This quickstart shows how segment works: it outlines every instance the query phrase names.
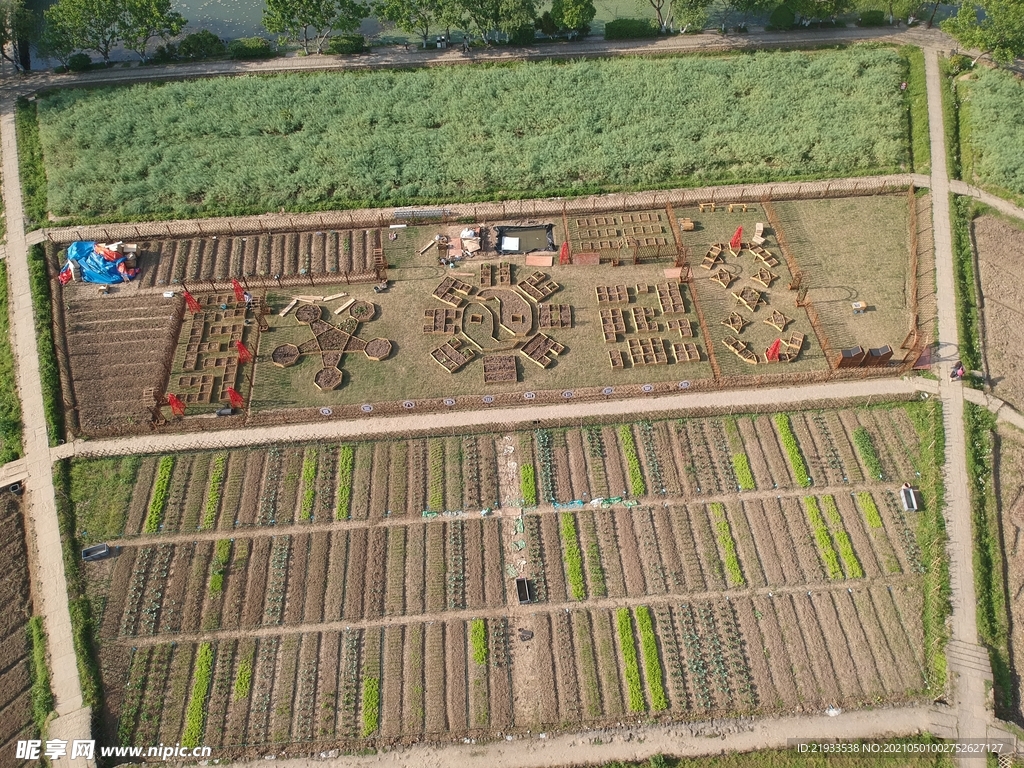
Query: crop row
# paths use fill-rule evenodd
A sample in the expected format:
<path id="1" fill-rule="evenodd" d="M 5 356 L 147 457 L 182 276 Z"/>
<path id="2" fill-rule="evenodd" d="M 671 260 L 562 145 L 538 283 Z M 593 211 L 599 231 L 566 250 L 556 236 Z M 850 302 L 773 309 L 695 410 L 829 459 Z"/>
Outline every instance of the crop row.
<path id="1" fill-rule="evenodd" d="M 575 515 L 567 512 L 560 515 L 560 524 L 562 541 L 571 594 L 574 600 L 584 600 L 586 596 L 583 568 L 583 560 L 576 528 Z"/>
<path id="2" fill-rule="evenodd" d="M 626 461 L 631 495 L 636 499 L 645 495 L 647 490 L 642 471 L 631 426 L 625 424 L 618 427 L 618 435 Z"/>
<path id="3" fill-rule="evenodd" d="M 829 579 L 843 579 L 843 573 L 827 526 L 820 511 L 817 498 L 812 496 L 808 496 L 803 499 L 805 508 L 810 522 L 814 539 L 828 575 Z"/>
<path id="4" fill-rule="evenodd" d="M 200 527 L 204 530 L 209 530 L 213 528 L 219 510 L 227 461 L 227 454 L 219 454 L 214 457 L 202 523 Z"/>
<path id="5" fill-rule="evenodd" d="M 793 432 L 789 414 L 780 413 L 774 416 L 774 421 L 783 447 L 788 458 L 798 486 L 805 488 L 811 486 L 811 481 L 803 453 Z"/>
<path id="6" fill-rule="evenodd" d="M 848 577 L 853 578 L 860 578 L 864 577 L 864 571 L 854 551 L 848 534 L 844 528 L 841 518 L 833 496 L 827 495 L 821 498 L 821 505 L 832 529 L 833 536 Z"/>
<path id="7" fill-rule="evenodd" d="M 720 503 L 711 503 L 710 508 L 711 514 L 715 527 L 718 542 L 724 555 L 726 570 L 731 587 L 738 588 L 745 586 L 745 582 L 739 562 L 735 544 L 729 522 L 726 516 L 724 506 Z"/>
<path id="8" fill-rule="evenodd" d="M 651 707 L 654 712 L 662 711 L 668 708 L 668 703 L 664 688 L 664 681 L 657 643 L 649 608 L 645 606 L 637 606 L 636 611 L 637 624 L 640 635 L 645 674 L 651 693 Z"/>
<path id="9" fill-rule="evenodd" d="M 336 508 L 336 518 L 340 520 L 349 519 L 351 512 L 352 484 L 354 463 L 354 447 L 350 445 L 344 445 L 339 449 L 338 466 L 338 484 Z"/>
<path id="10" fill-rule="evenodd" d="M 167 500 L 168 491 L 175 460 L 173 455 L 162 456 L 159 463 L 157 475 L 152 496 L 142 531 L 149 534 L 156 533 L 160 528 Z"/>
<path id="11" fill-rule="evenodd" d="M 874 445 L 871 435 L 865 427 L 861 426 L 854 430 L 852 437 L 853 441 L 862 461 L 867 468 L 872 478 L 884 479 L 884 475 L 882 465 Z"/>

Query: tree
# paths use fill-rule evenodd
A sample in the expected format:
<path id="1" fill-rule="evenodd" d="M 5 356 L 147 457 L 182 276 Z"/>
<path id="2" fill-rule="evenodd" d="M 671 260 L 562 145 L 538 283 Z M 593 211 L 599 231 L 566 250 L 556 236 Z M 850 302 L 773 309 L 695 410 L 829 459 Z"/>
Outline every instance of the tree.
<path id="1" fill-rule="evenodd" d="M 187 22 L 181 14 L 171 9 L 171 0 L 123 0 L 124 10 L 119 26 L 120 36 L 126 48 L 138 54 L 141 61 L 146 61 L 146 49 L 150 40 L 155 36 L 165 40 L 179 35 Z"/>
<path id="2" fill-rule="evenodd" d="M 906 19 L 920 7 L 920 0 L 865 0 L 856 4 L 857 10 L 861 11 L 866 10 L 882 10 L 888 15 L 890 24 L 894 23 L 896 19 Z"/>
<path id="3" fill-rule="evenodd" d="M 574 31 L 580 31 L 587 28 L 596 15 L 596 9 L 592 0 L 552 0 L 551 17 L 559 29 Z"/>
<path id="4" fill-rule="evenodd" d="M 509 36 L 526 27 L 532 28 L 536 14 L 534 0 L 457 0 L 457 5 L 460 10 L 476 28 L 486 42 L 493 31 L 497 31 Z"/>
<path id="5" fill-rule="evenodd" d="M 1024 4 L 1019 0 L 979 0 L 976 5 L 972 0 L 964 0 L 957 15 L 943 22 L 941 28 L 966 48 L 976 48 L 981 52 L 975 61 L 989 54 L 994 61 L 1009 65 L 1018 57 L 1024 56 Z"/>
<path id="6" fill-rule="evenodd" d="M 328 39 L 333 32 L 349 33 L 357 30 L 360 24 L 369 14 L 369 8 L 356 0 L 268 0 L 263 15 L 263 22 L 268 31 L 301 41 L 305 53 L 309 53 L 311 44 L 315 45 L 316 53 L 321 53 Z"/>
<path id="7" fill-rule="evenodd" d="M 675 23 L 679 25 L 684 33 L 690 29 L 703 30 L 709 19 L 709 8 L 714 0 L 672 0 L 672 12 Z"/>
<path id="8" fill-rule="evenodd" d="M 373 7 L 378 20 L 394 23 L 401 30 L 409 34 L 414 34 L 420 37 L 425 49 L 427 46 L 431 28 L 435 25 L 438 8 L 438 0 L 382 0 Z"/>
<path id="9" fill-rule="evenodd" d="M 16 70 L 22 70 L 23 49 L 38 36 L 38 30 L 34 15 L 24 7 L 24 0 L 0 0 L 0 56 L 13 64 Z"/>
<path id="10" fill-rule="evenodd" d="M 120 30 L 124 13 L 124 5 L 122 0 L 60 0 L 48 9 L 46 13 L 47 22 L 59 29 L 65 43 L 73 43 L 73 49 L 91 50 L 100 54 L 104 61 L 108 63 L 111 50 L 120 40 Z"/>
<path id="11" fill-rule="evenodd" d="M 671 0 L 648 0 L 648 2 L 654 10 L 656 14 L 659 30 L 666 31 L 669 21 L 665 17 L 665 12 L 672 8 Z M 642 8 L 642 2 L 637 6 Z"/>
<path id="12" fill-rule="evenodd" d="M 47 59 L 55 59 L 60 62 L 62 67 L 67 68 L 69 58 L 79 47 L 73 30 L 66 25 L 66 20 L 57 4 L 44 11 L 42 28 L 37 47 L 40 57 Z"/>

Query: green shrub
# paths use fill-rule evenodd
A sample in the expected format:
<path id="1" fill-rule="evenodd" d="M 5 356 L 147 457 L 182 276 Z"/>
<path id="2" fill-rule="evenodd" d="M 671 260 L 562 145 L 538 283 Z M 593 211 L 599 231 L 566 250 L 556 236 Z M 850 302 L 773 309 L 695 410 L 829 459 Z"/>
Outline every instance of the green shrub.
<path id="1" fill-rule="evenodd" d="M 861 14 L 859 26 L 864 27 L 874 27 L 883 26 L 885 23 L 885 13 L 881 10 L 864 10 Z"/>
<path id="2" fill-rule="evenodd" d="M 300 511 L 300 520 L 306 521 L 311 520 L 315 493 L 315 482 L 318 457 L 316 449 L 308 449 L 303 460 L 302 471 L 302 495 Z"/>
<path id="3" fill-rule="evenodd" d="M 227 458 L 227 454 L 219 454 L 214 457 L 203 519 L 200 529 L 207 530 L 213 528 L 219 508 Z"/>
<path id="4" fill-rule="evenodd" d="M 182 59 L 201 60 L 224 55 L 227 48 L 221 39 L 208 30 L 201 30 L 184 37 L 177 46 L 177 53 Z"/>
<path id="5" fill-rule="evenodd" d="M 626 18 L 608 21 L 605 26 L 605 40 L 614 40 L 639 39 L 657 37 L 659 32 L 658 25 L 651 19 L 632 19 Z"/>
<path id="6" fill-rule="evenodd" d="M 636 713 L 645 711 L 646 707 L 641 681 L 636 648 L 634 639 L 632 617 L 629 608 L 619 608 L 617 612 L 617 628 L 623 657 L 625 673 L 629 694 L 629 711 Z"/>
<path id="7" fill-rule="evenodd" d="M 329 42 L 327 49 L 327 53 L 335 55 L 355 54 L 362 53 L 368 50 L 365 37 L 360 34 L 353 34 L 349 35 L 340 35 L 332 37 Z"/>
<path id="8" fill-rule="evenodd" d="M 367 737 L 374 733 L 379 726 L 380 706 L 380 679 L 376 677 L 367 677 L 363 679 L 362 692 L 362 737 Z"/>
<path id="9" fill-rule="evenodd" d="M 470 629 L 470 639 L 473 661 L 479 665 L 485 665 L 488 660 L 489 652 L 487 636 L 486 623 L 484 619 L 472 619 Z"/>
<path id="10" fill-rule="evenodd" d="M 192 689 L 185 713 L 185 722 L 181 740 L 182 747 L 196 747 L 201 743 L 204 732 L 207 707 L 207 698 L 211 682 L 213 661 L 213 651 L 210 642 L 205 642 L 200 645 L 196 658 Z"/>
<path id="11" fill-rule="evenodd" d="M 768 23 L 774 30 L 789 30 L 795 25 L 795 14 L 791 6 L 787 3 L 783 3 L 777 7 L 771 12 Z"/>
<path id="12" fill-rule="evenodd" d="M 67 63 L 67 67 L 69 71 L 77 73 L 88 71 L 92 66 L 92 62 L 91 58 L 88 54 L 79 52 L 70 56 Z"/>
<path id="13" fill-rule="evenodd" d="M 165 509 L 175 458 L 173 454 L 161 457 L 155 482 L 153 494 L 143 526 L 143 533 L 152 534 L 159 531 Z"/>
<path id="14" fill-rule="evenodd" d="M 582 555 L 575 523 L 575 517 L 573 513 L 563 512 L 560 517 L 562 538 L 565 555 L 565 561 L 572 595 L 573 599 L 581 601 L 585 599 L 586 593 L 583 570 Z"/>
<path id="15" fill-rule="evenodd" d="M 240 662 L 236 675 L 233 687 L 233 698 L 237 701 L 247 699 L 250 693 L 252 680 L 253 664 L 251 657 Z"/>
<path id="16" fill-rule="evenodd" d="M 741 490 L 755 490 L 756 486 L 747 455 L 744 453 L 733 453 L 732 460 L 737 483 Z"/>
<path id="17" fill-rule="evenodd" d="M 848 535 L 843 525 L 841 517 L 834 499 L 831 495 L 826 495 L 821 500 L 821 504 L 832 528 L 832 533 L 848 578 L 862 578 L 864 574 L 862 567 L 857 558 Z"/>
<path id="18" fill-rule="evenodd" d="M 257 37 L 235 39 L 229 43 L 227 48 L 229 57 L 233 59 L 263 59 L 272 57 L 274 52 L 269 41 L 263 38 Z"/>
<path id="19" fill-rule="evenodd" d="M 792 430 L 789 414 L 780 413 L 774 416 L 774 421 L 794 474 L 798 487 L 810 487 L 811 483 L 806 463 L 798 442 Z"/>
<path id="20" fill-rule="evenodd" d="M 350 445 L 342 445 L 339 451 L 338 465 L 338 484 L 336 514 L 338 520 L 348 519 L 350 515 L 354 461 L 354 448 Z"/>
<path id="21" fill-rule="evenodd" d="M 859 506 L 863 513 L 870 528 L 875 529 L 879 529 L 883 528 L 883 522 L 878 509 L 872 495 L 868 492 L 858 492 L 856 497 Z"/>
<path id="22" fill-rule="evenodd" d="M 619 425 L 618 432 L 620 440 L 627 463 L 631 495 L 636 498 L 646 495 L 646 487 L 631 426 L 627 424 Z"/>
<path id="23" fill-rule="evenodd" d="M 54 698 L 50 684 L 50 673 L 47 660 L 47 641 L 41 616 L 33 616 L 29 621 L 27 629 L 32 653 L 30 670 L 31 674 L 31 696 L 33 715 L 33 719 L 40 733 L 44 732 L 47 718 L 54 707 Z"/>
<path id="24" fill-rule="evenodd" d="M 641 647 L 643 656 L 645 677 L 651 690 L 652 711 L 663 711 L 669 708 L 664 688 L 664 678 L 655 634 L 649 608 L 645 606 L 637 606 L 636 611 L 636 616 L 641 642 Z"/>
<path id="25" fill-rule="evenodd" d="M 42 390 L 44 412 L 50 446 L 56 445 L 64 437 L 64 404 L 54 338 L 49 271 L 42 245 L 36 244 L 29 248 L 28 265 L 39 360 L 40 382 Z"/>
<path id="26" fill-rule="evenodd" d="M 715 525 L 716 537 L 724 553 L 726 569 L 731 587 L 737 588 L 745 586 L 745 582 L 739 562 L 734 541 L 724 507 L 721 503 L 712 503 L 710 507 L 713 520 Z"/>
<path id="27" fill-rule="evenodd" d="M 865 427 L 861 426 L 854 430 L 853 435 L 853 441 L 856 448 L 861 459 L 867 468 L 871 478 L 884 479 L 884 476 L 881 462 L 876 451 L 870 434 Z"/>
<path id="28" fill-rule="evenodd" d="M 10 338 L 7 269 L 5 261 L 0 261 L 0 466 L 22 456 L 22 427 L 20 405 L 18 397 Z"/>
<path id="29" fill-rule="evenodd" d="M 536 484 L 535 469 L 532 463 L 524 463 L 520 465 L 520 483 L 524 506 L 532 507 L 537 505 L 537 491 Z"/>
<path id="30" fill-rule="evenodd" d="M 817 547 L 830 579 L 843 579 L 843 574 L 831 538 L 828 528 L 821 514 L 816 497 L 808 496 L 804 498 L 804 504 L 811 526 L 813 534 Z"/>

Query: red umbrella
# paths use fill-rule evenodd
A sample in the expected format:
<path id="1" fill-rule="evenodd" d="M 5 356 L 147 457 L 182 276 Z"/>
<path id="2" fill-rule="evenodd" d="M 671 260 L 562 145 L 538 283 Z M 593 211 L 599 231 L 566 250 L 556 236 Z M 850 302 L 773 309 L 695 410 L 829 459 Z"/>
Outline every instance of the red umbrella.
<path id="1" fill-rule="evenodd" d="M 560 253 L 559 260 L 560 265 L 566 265 L 570 264 L 570 249 L 568 241 L 564 241 L 560 249 Z"/>
<path id="2" fill-rule="evenodd" d="M 237 279 L 232 279 L 232 285 L 236 302 L 242 303 L 245 299 L 245 290 L 242 286 Z"/>
<path id="3" fill-rule="evenodd" d="M 734 251 L 739 250 L 742 240 L 742 234 L 743 230 L 742 226 L 739 226 L 730 241 L 730 248 Z"/>
<path id="4" fill-rule="evenodd" d="M 188 309 L 194 314 L 201 311 L 201 307 L 197 300 L 186 290 L 183 293 Z"/>
<path id="5" fill-rule="evenodd" d="M 173 394 L 167 394 L 167 401 L 174 415 L 180 417 L 185 414 L 186 406 L 178 397 Z"/>
<path id="6" fill-rule="evenodd" d="M 776 339 L 766 351 L 766 360 L 773 362 L 778 362 L 781 345 L 781 339 Z"/>
<path id="7" fill-rule="evenodd" d="M 226 391 L 230 404 L 232 408 L 241 408 L 244 404 L 244 398 L 233 388 L 228 388 Z"/>
<path id="8" fill-rule="evenodd" d="M 238 353 L 238 359 L 241 364 L 245 364 L 251 362 L 252 358 L 252 355 L 245 345 L 240 340 L 233 343 Z"/>

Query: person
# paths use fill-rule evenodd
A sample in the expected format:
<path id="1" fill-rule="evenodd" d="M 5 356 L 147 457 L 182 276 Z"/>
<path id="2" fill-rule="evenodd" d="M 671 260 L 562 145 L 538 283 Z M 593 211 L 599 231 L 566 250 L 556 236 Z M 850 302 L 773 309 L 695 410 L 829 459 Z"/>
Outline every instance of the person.
<path id="1" fill-rule="evenodd" d="M 954 366 L 951 372 L 950 376 L 952 380 L 958 380 L 962 379 L 965 373 L 965 369 L 961 361 L 958 360 Z"/>
<path id="2" fill-rule="evenodd" d="M 462 47 L 463 53 L 468 53 L 469 49 L 469 45 L 468 40 L 466 35 L 463 35 Z"/>
<path id="3" fill-rule="evenodd" d="M 243 299 L 245 303 L 248 310 L 252 309 L 253 298 L 251 293 L 246 290 L 243 294 Z"/>

